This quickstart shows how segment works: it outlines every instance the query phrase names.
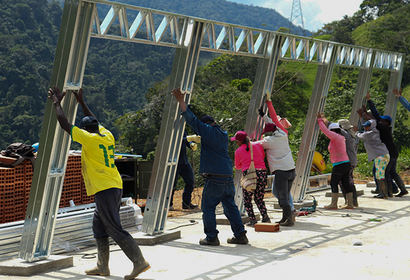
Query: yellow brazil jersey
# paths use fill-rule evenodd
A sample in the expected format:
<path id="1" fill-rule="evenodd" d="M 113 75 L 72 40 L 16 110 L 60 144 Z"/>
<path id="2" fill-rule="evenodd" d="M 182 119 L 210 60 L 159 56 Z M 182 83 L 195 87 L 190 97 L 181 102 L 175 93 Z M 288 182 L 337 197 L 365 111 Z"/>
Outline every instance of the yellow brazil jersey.
<path id="1" fill-rule="evenodd" d="M 82 154 L 81 158 L 82 168 L 82 173 L 85 185 L 87 191 L 87 195 L 91 196 L 100 191 L 112 188 L 117 188 L 122 189 L 122 180 L 114 162 L 114 156 L 115 140 L 110 131 L 99 125 L 99 129 L 101 136 L 95 133 L 91 133 L 72 125 L 71 132 L 72 140 L 82 144 Z"/>

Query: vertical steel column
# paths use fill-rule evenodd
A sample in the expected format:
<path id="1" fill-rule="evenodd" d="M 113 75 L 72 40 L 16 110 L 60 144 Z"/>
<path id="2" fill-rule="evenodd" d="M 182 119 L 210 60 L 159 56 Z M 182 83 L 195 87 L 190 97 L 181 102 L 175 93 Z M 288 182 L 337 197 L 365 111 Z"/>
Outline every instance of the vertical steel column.
<path id="1" fill-rule="evenodd" d="M 30 262 L 48 258 L 51 247 L 64 177 L 67 159 L 71 138 L 57 123 L 53 102 L 48 99 L 40 139 L 40 144 L 30 193 L 19 253 L 19 257 Z M 66 0 L 64 8 L 50 86 L 55 85 L 64 90 L 75 90 L 80 88 L 88 49 L 91 24 L 91 14 L 96 4 L 83 3 L 78 0 L 74 1 Z M 62 102 L 62 106 L 70 122 L 74 124 L 77 108 L 77 104 L 75 96 L 69 92 Z"/>
<path id="2" fill-rule="evenodd" d="M 170 199 L 176 172 L 183 133 L 185 126 L 185 120 L 180 114 L 179 105 L 175 98 L 168 94 L 165 101 L 164 110 L 153 167 L 150 183 L 142 228 L 142 231 L 151 235 L 163 232 L 165 227 Z M 181 40 L 181 47 L 176 49 L 168 91 L 170 94 L 173 88 L 180 87 L 182 92 L 187 92 L 185 102 L 189 103 L 192 91 L 197 65 L 203 33 L 204 23 L 190 18 L 183 26 L 184 30 Z"/>
<path id="3" fill-rule="evenodd" d="M 390 115 L 392 119 L 391 128 L 392 126 L 392 133 L 394 130 L 394 124 L 396 115 L 398 98 L 397 99 L 394 93 L 393 95 L 393 89 L 397 88 L 401 88 L 402 77 L 403 69 L 403 63 L 401 63 L 399 67 L 398 71 L 391 72 L 386 101 L 385 112 L 384 110 L 384 115 Z"/>
<path id="4" fill-rule="evenodd" d="M 263 126 L 262 119 L 259 115 L 257 109 L 262 105 L 263 105 L 266 110 L 266 104 L 262 104 L 264 97 L 265 92 L 267 91 L 271 92 L 273 85 L 280 55 L 282 40 L 282 36 L 278 34 L 270 34 L 265 46 L 264 57 L 259 59 L 253 89 L 248 109 L 246 123 L 244 128 L 250 138 L 260 139 Z M 236 189 L 235 202 L 243 213 L 243 207 L 242 190 L 240 183 L 241 172 L 236 172 L 234 180 Z"/>
<path id="5" fill-rule="evenodd" d="M 318 68 L 307 115 L 303 134 L 296 164 L 296 177 L 291 191 L 295 201 L 302 201 L 309 185 L 309 175 L 319 132 L 319 127 L 316 120 L 316 115 L 318 111 L 323 112 L 334 67 L 336 59 L 336 47 L 330 42 L 327 48 L 326 58 L 322 64 L 318 66 Z"/>
<path id="6" fill-rule="evenodd" d="M 359 127 L 361 126 L 359 119 L 360 118 L 356 111 L 364 104 L 365 100 L 365 95 L 369 90 L 373 69 L 374 67 L 375 55 L 373 51 L 369 50 L 366 55 L 363 67 L 359 70 L 359 74 L 357 83 L 351 111 L 350 118 L 350 123 Z M 356 139 L 355 145 L 357 149 L 359 139 Z"/>

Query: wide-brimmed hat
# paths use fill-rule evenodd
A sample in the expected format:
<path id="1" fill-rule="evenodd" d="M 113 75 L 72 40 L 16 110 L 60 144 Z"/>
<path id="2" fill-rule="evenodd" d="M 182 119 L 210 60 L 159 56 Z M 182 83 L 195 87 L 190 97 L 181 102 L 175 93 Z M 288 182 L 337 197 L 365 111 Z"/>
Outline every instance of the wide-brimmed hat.
<path id="1" fill-rule="evenodd" d="M 342 128 L 346 130 L 348 130 L 354 127 L 353 126 L 353 125 L 350 124 L 349 120 L 345 119 L 342 119 L 338 121 L 338 123 L 340 126 Z"/>
<path id="2" fill-rule="evenodd" d="M 236 140 L 240 141 L 244 141 L 248 135 L 247 134 L 245 131 L 237 131 L 234 137 L 231 138 L 231 141 L 236 141 Z"/>

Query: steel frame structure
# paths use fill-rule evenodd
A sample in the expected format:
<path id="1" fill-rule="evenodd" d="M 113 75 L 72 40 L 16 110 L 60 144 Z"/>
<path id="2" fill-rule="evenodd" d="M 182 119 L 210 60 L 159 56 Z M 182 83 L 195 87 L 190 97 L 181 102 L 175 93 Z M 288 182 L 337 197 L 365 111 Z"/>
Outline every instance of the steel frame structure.
<path id="1" fill-rule="evenodd" d="M 245 130 L 251 135 L 260 137 L 262 121 L 255 111 L 263 104 L 264 93 L 272 88 L 279 60 L 295 61 L 319 64 L 318 69 L 296 168 L 297 176 L 292 193 L 297 201 L 304 198 L 308 176 L 318 135 L 318 127 L 313 120 L 317 110 L 323 110 L 334 66 L 356 67 L 360 70 L 354 105 L 362 103 L 370 82 L 372 68 L 387 70 L 391 72 L 391 79 L 386 110 L 394 117 L 397 102 L 391 92 L 393 88 L 400 86 L 404 60 L 404 54 L 378 50 L 303 37 L 186 16 L 102 0 L 65 0 L 61 26 L 50 85 L 55 85 L 68 92 L 62 106 L 72 124 L 78 111 L 75 96 L 69 93 L 81 87 L 90 39 L 97 38 L 165 46 L 176 48 L 168 91 L 178 86 L 186 93 L 186 103 L 190 100 L 200 51 L 206 51 L 255 57 L 259 59 L 255 81 L 247 116 Z M 63 131 L 57 123 L 52 102 L 48 99 L 40 139 L 40 144 L 23 231 L 19 257 L 30 262 L 48 258 L 52 240 L 65 171 L 68 152 L 71 140 L 69 135 Z M 169 203 L 169 199 L 173 185 L 180 146 L 185 124 L 176 101 L 169 94 L 166 99 L 150 184 L 142 231 L 150 235 L 164 232 Z M 96 5 L 104 5 L 110 11 L 101 18 Z M 241 193 L 238 178 L 235 178 L 237 194 L 236 202 L 240 201 Z M 351 119 L 358 123 L 353 113 Z"/>

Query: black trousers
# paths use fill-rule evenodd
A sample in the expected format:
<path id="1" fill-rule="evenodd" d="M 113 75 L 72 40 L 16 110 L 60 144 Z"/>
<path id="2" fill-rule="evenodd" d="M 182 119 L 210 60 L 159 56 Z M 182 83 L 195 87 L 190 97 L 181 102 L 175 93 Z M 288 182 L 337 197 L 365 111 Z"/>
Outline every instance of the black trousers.
<path id="1" fill-rule="evenodd" d="M 96 208 L 94 214 L 92 226 L 93 232 L 95 238 L 103 238 L 109 236 L 117 243 L 129 235 L 127 231 L 123 229 L 121 224 L 119 212 L 120 208 L 123 191 L 122 189 L 114 188 L 101 191 L 95 194 L 95 198 Z"/>
<path id="2" fill-rule="evenodd" d="M 341 180 L 343 186 L 345 189 L 346 193 L 348 193 L 352 192 L 352 187 L 349 182 L 349 174 L 351 167 L 350 161 L 346 163 L 344 163 L 334 166 L 332 171 L 330 184 L 332 193 L 338 193 L 338 185 Z"/>

